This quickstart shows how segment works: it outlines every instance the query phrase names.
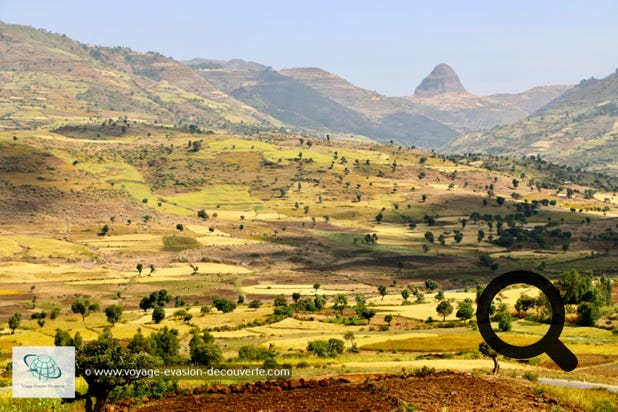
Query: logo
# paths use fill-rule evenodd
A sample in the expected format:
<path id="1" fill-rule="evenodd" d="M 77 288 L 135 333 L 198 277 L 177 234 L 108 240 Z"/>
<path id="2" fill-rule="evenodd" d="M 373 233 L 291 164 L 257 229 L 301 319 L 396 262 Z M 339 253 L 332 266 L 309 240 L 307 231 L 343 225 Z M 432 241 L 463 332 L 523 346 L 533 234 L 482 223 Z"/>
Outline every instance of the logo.
<path id="1" fill-rule="evenodd" d="M 15 346 L 12 353 L 13 369 L 13 380 L 12 397 L 17 398 L 75 398 L 75 347 L 37 346 Z"/>
<path id="2" fill-rule="evenodd" d="M 29 354 L 24 356 L 23 360 L 32 375 L 41 381 L 47 381 L 51 379 L 59 379 L 62 374 L 61 369 L 57 365 L 54 359 L 50 355 Z"/>

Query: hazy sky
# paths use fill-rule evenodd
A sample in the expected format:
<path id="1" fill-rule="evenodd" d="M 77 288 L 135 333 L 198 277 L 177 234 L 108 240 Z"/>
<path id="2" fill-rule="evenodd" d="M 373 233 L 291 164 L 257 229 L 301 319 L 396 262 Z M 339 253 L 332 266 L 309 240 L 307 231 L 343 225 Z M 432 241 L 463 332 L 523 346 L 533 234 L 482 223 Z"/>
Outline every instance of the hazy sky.
<path id="1" fill-rule="evenodd" d="M 311 1 L 239 0 L 200 1 L 180 0 L 169 1 L 113 0 L 0 0 L 0 20 L 10 23 L 24 24 L 64 34 L 82 42 L 108 46 L 126 46 L 138 51 L 155 51 L 179 59 L 198 57 L 221 59 L 239 58 L 259 62 L 277 69 L 306 66 L 319 67 L 341 76 L 358 86 L 390 95 L 409 95 L 436 64 L 444 62 L 454 67 L 468 91 L 477 94 L 521 91 L 538 85 L 555 84 L 573 84 L 584 78 L 606 76 L 618 68 L 618 0 L 561 0 L 413 1 L 315 0 Z"/>

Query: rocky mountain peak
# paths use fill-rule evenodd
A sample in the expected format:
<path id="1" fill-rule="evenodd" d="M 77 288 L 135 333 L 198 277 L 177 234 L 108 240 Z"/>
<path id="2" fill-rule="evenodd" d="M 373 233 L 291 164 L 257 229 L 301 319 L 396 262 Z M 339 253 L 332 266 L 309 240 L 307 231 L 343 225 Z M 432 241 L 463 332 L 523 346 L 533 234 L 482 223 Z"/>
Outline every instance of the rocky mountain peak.
<path id="1" fill-rule="evenodd" d="M 418 97 L 430 97 L 447 93 L 467 93 L 458 76 L 452 67 L 446 64 L 438 64 L 432 71 L 420 84 L 415 90 L 414 95 Z"/>

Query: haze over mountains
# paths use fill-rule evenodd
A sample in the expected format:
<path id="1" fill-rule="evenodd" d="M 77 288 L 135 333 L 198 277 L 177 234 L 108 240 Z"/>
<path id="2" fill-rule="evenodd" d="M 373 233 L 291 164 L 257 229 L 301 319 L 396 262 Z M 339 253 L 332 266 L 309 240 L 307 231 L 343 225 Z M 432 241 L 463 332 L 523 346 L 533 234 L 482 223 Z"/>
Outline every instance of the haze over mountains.
<path id="1" fill-rule="evenodd" d="M 0 128 L 51 128 L 125 116 L 140 121 L 184 127 L 194 124 L 204 129 L 228 129 L 250 133 L 256 130 L 283 130 L 311 135 L 371 139 L 427 149 L 439 148 L 446 151 L 531 154 L 546 153 L 553 160 L 581 167 L 600 169 L 598 159 L 586 153 L 608 146 L 614 159 L 616 100 L 615 75 L 599 81 L 587 81 L 572 89 L 568 86 L 541 86 L 516 94 L 477 96 L 469 93 L 453 68 L 441 62 L 411 93 L 412 85 L 402 85 L 402 97 L 391 97 L 357 87 L 340 77 L 318 68 L 298 68 L 275 70 L 263 64 L 239 60 L 195 59 L 182 63 L 155 52 L 140 53 L 121 47 L 110 48 L 83 44 L 64 36 L 23 26 L 0 23 Z"/>

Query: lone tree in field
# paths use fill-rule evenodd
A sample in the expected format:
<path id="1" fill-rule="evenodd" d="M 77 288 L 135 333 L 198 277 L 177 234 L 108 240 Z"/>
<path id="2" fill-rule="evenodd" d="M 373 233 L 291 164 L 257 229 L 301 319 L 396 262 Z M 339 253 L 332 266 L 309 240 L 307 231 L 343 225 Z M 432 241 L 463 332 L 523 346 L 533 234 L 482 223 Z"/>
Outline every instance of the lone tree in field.
<path id="1" fill-rule="evenodd" d="M 20 313 L 14 313 L 8 320 L 8 325 L 11 330 L 11 333 L 14 334 L 16 329 L 19 327 L 22 318 L 22 314 Z"/>
<path id="2" fill-rule="evenodd" d="M 401 292 L 402 298 L 405 300 L 403 301 L 407 301 L 410 295 L 410 291 L 409 293 L 408 289 L 403 289 Z"/>
<path id="3" fill-rule="evenodd" d="M 393 319 L 393 316 L 389 314 L 384 317 L 384 321 L 388 323 L 389 326 L 391 326 L 391 323 Z"/>
<path id="4" fill-rule="evenodd" d="M 116 322 L 120 320 L 122 316 L 123 310 L 122 306 L 118 305 L 111 305 L 104 310 L 104 312 L 107 318 L 108 322 L 110 322 L 113 326 Z"/>
<path id="5" fill-rule="evenodd" d="M 314 283 L 313 286 L 314 290 L 315 288 L 315 292 L 316 294 L 321 285 L 318 283 Z"/>
<path id="6" fill-rule="evenodd" d="M 138 271 L 138 276 L 142 276 L 141 275 L 143 269 L 143 265 L 142 263 L 138 263 L 136 266 L 136 270 Z"/>
<path id="7" fill-rule="evenodd" d="M 498 356 L 497 352 L 492 349 L 486 342 L 481 342 L 479 345 L 479 352 L 485 356 L 491 357 L 493 361 L 494 365 L 493 372 L 494 375 L 497 375 L 499 371 L 499 364 L 497 360 L 497 356 Z"/>
<path id="8" fill-rule="evenodd" d="M 437 313 L 443 316 L 443 321 L 445 321 L 445 317 L 449 315 L 453 312 L 454 308 L 450 302 L 446 300 L 442 300 L 437 306 L 436 309 Z"/>
<path id="9" fill-rule="evenodd" d="M 384 285 L 379 285 L 378 287 L 378 291 L 381 296 L 381 300 L 383 300 L 387 293 L 387 287 Z"/>

